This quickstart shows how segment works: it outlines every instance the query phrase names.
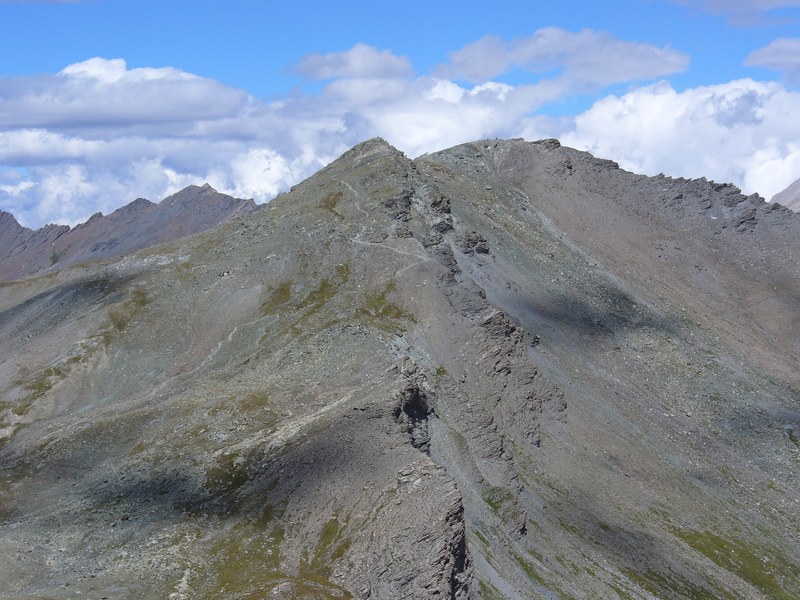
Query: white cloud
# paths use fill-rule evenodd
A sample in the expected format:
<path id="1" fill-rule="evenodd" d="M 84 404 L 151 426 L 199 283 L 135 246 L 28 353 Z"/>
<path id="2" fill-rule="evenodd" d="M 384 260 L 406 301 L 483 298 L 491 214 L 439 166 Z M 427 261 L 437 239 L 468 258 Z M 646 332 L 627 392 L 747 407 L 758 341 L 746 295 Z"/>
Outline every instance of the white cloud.
<path id="1" fill-rule="evenodd" d="M 81 200 L 97 191 L 96 187 L 99 182 L 96 177 L 91 178 L 94 183 L 90 182 L 85 168 L 79 165 L 70 165 L 54 170 L 48 171 L 34 187 L 41 199 L 36 208 L 37 215 L 41 217 L 54 213 L 69 215 L 70 220 L 86 217 L 86 208 Z"/>
<path id="2" fill-rule="evenodd" d="M 445 77 L 481 82 L 516 69 L 542 73 L 558 69 L 564 78 L 579 88 L 600 86 L 631 81 L 653 79 L 685 70 L 689 62 L 689 57 L 668 47 L 660 48 L 648 44 L 619 40 L 608 33 L 585 29 L 578 32 L 571 32 L 555 27 L 546 27 L 538 30 L 528 37 L 506 41 L 496 36 L 486 36 L 449 55 L 450 63 L 439 68 L 439 74 Z"/>
<path id="3" fill-rule="evenodd" d="M 7 163 L 19 164 L 55 162 L 83 157 L 97 152 L 104 144 L 103 142 L 87 140 L 75 137 L 70 137 L 43 129 L 20 129 L 4 132 L 0 130 L 0 161 Z"/>
<path id="4" fill-rule="evenodd" d="M 126 62 L 122 59 L 113 59 L 109 60 L 96 57 L 82 62 L 70 65 L 63 69 L 59 74 L 63 77 L 68 77 L 72 76 L 101 81 L 108 83 L 115 83 L 126 76 Z"/>
<path id="5" fill-rule="evenodd" d="M 441 100 L 453 104 L 459 104 L 465 93 L 465 89 L 450 81 L 442 80 L 437 80 L 425 93 L 424 97 L 428 100 L 432 101 Z"/>
<path id="6" fill-rule="evenodd" d="M 773 41 L 766 46 L 753 51 L 745 60 L 746 65 L 763 67 L 784 73 L 791 82 L 800 82 L 800 38 L 780 38 Z"/>
<path id="7" fill-rule="evenodd" d="M 766 199 L 770 199 L 777 193 L 789 186 L 793 181 L 797 180 L 800 173 L 800 143 L 789 143 L 785 145 L 773 139 L 771 144 L 765 144 L 764 148 L 758 150 L 754 155 L 745 179 L 744 185 L 755 190 L 762 190 Z"/>
<path id="8" fill-rule="evenodd" d="M 198 77 L 173 68 L 149 68 L 127 69 L 124 61 L 95 58 L 67 67 L 55 76 L 37 76 L 12 79 L 0 79 L 0 128 L 7 130 L 17 128 L 57 128 L 72 129 L 90 126 L 95 128 L 126 127 L 146 132 L 169 125 L 173 134 L 189 133 L 194 122 L 219 118 L 245 109 L 251 100 L 245 92 L 228 87 L 215 81 Z"/>
<path id="9" fill-rule="evenodd" d="M 578 117 L 546 117 L 535 112 L 547 103 L 567 98 L 578 89 L 630 80 L 681 67 L 687 59 L 674 51 L 615 40 L 606 34 L 549 29 L 505 46 L 506 65 L 548 69 L 559 66 L 561 74 L 544 73 L 533 84 L 513 85 L 485 79 L 469 85 L 438 74 L 413 77 L 407 59 L 365 46 L 317 58 L 311 74 L 333 78 L 315 93 L 295 93 L 266 103 L 243 92 L 174 68 L 128 68 L 124 61 L 97 58 L 70 65 L 57 74 L 0 80 L 0 208 L 13 211 L 22 224 L 37 227 L 47 222 L 77 223 L 99 210 L 107 213 L 141 195 L 155 201 L 188 185 L 207 182 L 223 192 L 263 202 L 319 169 L 356 143 L 379 134 L 411 156 L 482 138 L 555 137 L 641 172 L 714 177 L 769 196 L 799 176 L 800 98 L 778 83 L 759 83 L 748 80 L 678 92 L 665 82 L 602 99 Z M 621 63 L 596 73 L 594 61 Z M 555 49 L 540 41 L 542 37 L 565 42 Z"/>
<path id="10" fill-rule="evenodd" d="M 0 185 L 0 190 L 1 190 L 11 196 L 19 196 L 25 191 L 29 189 L 35 185 L 32 181 L 23 181 L 13 185 Z"/>
<path id="11" fill-rule="evenodd" d="M 632 91 L 620 97 L 610 96 L 596 102 L 592 108 L 575 118 L 573 128 L 560 136 L 564 144 L 587 150 L 597 155 L 614 159 L 627 169 L 652 175 L 661 171 L 674 176 L 705 177 L 736 184 L 747 193 L 759 193 L 767 199 L 791 183 L 800 172 L 800 93 L 791 91 L 776 83 L 765 83 L 744 79 L 720 85 L 700 87 L 678 92 L 665 82 Z"/>
<path id="12" fill-rule="evenodd" d="M 359 43 L 349 50 L 322 55 L 318 54 L 312 54 L 302 59 L 295 69 L 301 74 L 320 80 L 336 78 L 382 78 L 409 77 L 413 72 L 412 66 L 406 57 L 396 55 L 388 50 L 380 50 L 364 44 Z"/>
<path id="13" fill-rule="evenodd" d="M 239 156 L 233 158 L 231 162 L 231 173 L 230 180 L 225 187 L 232 189 L 233 193 L 239 196 L 256 196 L 260 198 L 268 198 L 275 195 L 290 182 L 298 180 L 303 176 L 302 160 L 298 161 L 298 165 L 293 165 L 291 161 L 268 148 L 254 148 Z"/>
<path id="14" fill-rule="evenodd" d="M 0 118 L 7 117 L 0 135 L 0 166 L 28 169 L 26 189 L 18 188 L 18 181 L 8 181 L 7 189 L 0 188 L 0 207 L 13 210 L 23 224 L 36 227 L 46 222 L 76 223 L 98 210 L 107 212 L 140 195 L 156 201 L 181 186 L 206 181 L 224 192 L 265 201 L 316 170 L 359 141 L 379 134 L 412 155 L 485 136 L 506 136 L 516 132 L 520 118 L 554 95 L 548 85 L 513 86 L 491 82 L 469 87 L 433 77 L 405 78 L 348 77 L 335 79 L 314 95 L 294 95 L 270 103 L 242 97 L 240 92 L 173 69 L 127 69 L 123 61 L 94 59 L 66 67 L 54 76 L 2 81 L 6 92 L 0 101 Z M 221 87 L 221 95 L 234 98 L 216 114 L 186 104 L 186 96 L 197 92 L 201 99 L 208 90 Z M 155 114 L 138 114 L 137 99 L 125 99 L 131 94 L 141 96 L 140 84 L 147 86 L 146 92 L 158 97 Z"/>

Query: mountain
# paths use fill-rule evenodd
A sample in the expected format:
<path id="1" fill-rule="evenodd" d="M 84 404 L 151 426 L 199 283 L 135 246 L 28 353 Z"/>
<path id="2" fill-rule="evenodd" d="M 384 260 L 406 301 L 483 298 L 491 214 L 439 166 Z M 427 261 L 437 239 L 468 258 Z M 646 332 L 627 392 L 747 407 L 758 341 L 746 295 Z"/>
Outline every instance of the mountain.
<path id="1" fill-rule="evenodd" d="M 48 225 L 36 231 L 20 226 L 11 214 L 0 210 L 0 282 L 44 272 L 52 272 L 67 266 L 89 261 L 104 260 L 203 231 L 230 219 L 256 211 L 254 200 L 242 200 L 221 194 L 206 184 L 202 187 L 191 186 L 165 199 L 159 205 L 140 198 L 106 216 L 98 212 L 86 222 L 73 228 L 62 225 Z"/>
<path id="2" fill-rule="evenodd" d="M 380 138 L 361 144 L 266 207 L 204 232 L 112 261 L 78 265 L 0 286 L 0 597 L 473 599 L 582 598 L 796 598 L 800 593 L 800 471 L 796 468 L 800 446 L 800 215 L 722 183 L 638 175 L 554 141 L 479 141 L 411 160 Z"/>
<path id="3" fill-rule="evenodd" d="M 771 202 L 779 203 L 796 212 L 800 212 L 800 178 L 791 184 L 785 189 L 777 194 L 775 194 L 771 200 Z"/>

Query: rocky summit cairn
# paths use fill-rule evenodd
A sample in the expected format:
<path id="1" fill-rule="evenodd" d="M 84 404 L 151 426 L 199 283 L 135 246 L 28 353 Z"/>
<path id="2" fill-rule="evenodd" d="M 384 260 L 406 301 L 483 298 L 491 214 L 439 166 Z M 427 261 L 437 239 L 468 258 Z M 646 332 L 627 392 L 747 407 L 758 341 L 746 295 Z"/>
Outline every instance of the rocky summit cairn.
<path id="1" fill-rule="evenodd" d="M 554 141 L 478 141 L 412 160 L 379 138 L 359 145 L 261 210 L 234 215 L 208 231 L 94 262 L 58 263 L 0 287 L 0 597 L 464 599 L 593 598 L 797 598 L 800 594 L 800 406 L 800 215 L 722 183 L 638 175 Z M 6 215 L 0 215 L 2 230 L 25 236 Z M 140 201 L 129 214 L 150 214 L 154 207 Z"/>

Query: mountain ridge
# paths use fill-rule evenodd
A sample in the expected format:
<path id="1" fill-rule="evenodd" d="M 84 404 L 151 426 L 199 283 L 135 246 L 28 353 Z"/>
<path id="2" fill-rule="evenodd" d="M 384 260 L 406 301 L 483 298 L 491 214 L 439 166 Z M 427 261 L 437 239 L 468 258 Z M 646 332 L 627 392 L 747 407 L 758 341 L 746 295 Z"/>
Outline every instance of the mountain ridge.
<path id="1" fill-rule="evenodd" d="M 49 224 L 35 230 L 21 226 L 11 214 L 0 210 L 0 281 L 27 276 L 82 262 L 107 259 L 205 230 L 227 220 L 256 211 L 255 201 L 238 199 L 221 194 L 206 184 L 202 186 L 191 185 L 156 204 L 141 197 L 107 215 L 96 213 L 85 222 L 72 227 L 64 225 Z"/>
<path id="2" fill-rule="evenodd" d="M 4 503 L 0 507 L 0 593 L 11 595 L 207 598 L 406 598 L 661 597 L 793 598 L 797 594 L 800 408 L 799 219 L 795 214 L 711 181 L 644 177 L 553 141 L 483 140 L 411 160 L 383 140 L 372 139 L 354 148 L 262 209 L 207 231 L 102 264 L 78 265 L 0 287 L 0 462 Z"/>

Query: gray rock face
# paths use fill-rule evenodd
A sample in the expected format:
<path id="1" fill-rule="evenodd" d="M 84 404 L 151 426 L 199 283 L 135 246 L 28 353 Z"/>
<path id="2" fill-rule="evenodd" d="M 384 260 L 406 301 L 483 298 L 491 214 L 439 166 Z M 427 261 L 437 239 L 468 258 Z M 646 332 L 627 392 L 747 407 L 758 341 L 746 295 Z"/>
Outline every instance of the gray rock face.
<path id="1" fill-rule="evenodd" d="M 20 226 L 11 214 L 0 211 L 0 281 L 7 281 L 45 272 L 52 272 L 68 266 L 90 261 L 105 260 L 206 230 L 228 220 L 254 212 L 257 208 L 253 200 L 242 200 L 218 193 L 206 183 L 203 187 L 191 186 L 165 199 L 159 205 L 140 198 L 106 216 L 98 212 L 86 222 L 72 228 L 61 225 L 48 225 L 35 231 Z"/>
<path id="2" fill-rule="evenodd" d="M 791 184 L 785 189 L 772 197 L 771 202 L 780 204 L 796 212 L 800 212 L 800 178 Z"/>
<path id="3" fill-rule="evenodd" d="M 381 139 L 365 142 L 261 210 L 202 233 L 101 264 L 84 264 L 0 286 L 0 597 L 216 598 L 684 598 L 688 597 L 793 598 L 798 596 L 800 406 L 800 216 L 712 181 L 641 177 L 553 141 L 478 141 L 411 161 Z"/>

